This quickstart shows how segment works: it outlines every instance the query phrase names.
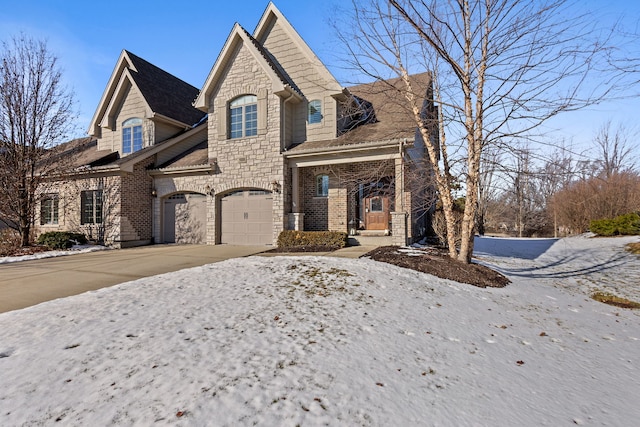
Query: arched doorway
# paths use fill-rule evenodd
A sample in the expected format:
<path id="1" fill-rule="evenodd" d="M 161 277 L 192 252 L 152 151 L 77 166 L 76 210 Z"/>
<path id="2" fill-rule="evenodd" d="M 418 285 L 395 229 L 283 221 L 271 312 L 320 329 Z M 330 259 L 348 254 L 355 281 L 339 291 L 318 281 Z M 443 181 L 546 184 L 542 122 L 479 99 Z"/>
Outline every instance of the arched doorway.
<path id="1" fill-rule="evenodd" d="M 166 197 L 163 201 L 163 243 L 200 244 L 206 242 L 206 195 L 195 193 L 177 193 Z"/>

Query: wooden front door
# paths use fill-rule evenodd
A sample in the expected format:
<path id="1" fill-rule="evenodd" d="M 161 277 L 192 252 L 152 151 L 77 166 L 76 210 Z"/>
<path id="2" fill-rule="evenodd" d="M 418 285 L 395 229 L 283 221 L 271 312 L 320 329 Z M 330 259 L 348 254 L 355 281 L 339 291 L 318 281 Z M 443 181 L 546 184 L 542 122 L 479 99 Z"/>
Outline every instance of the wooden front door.
<path id="1" fill-rule="evenodd" d="M 385 196 L 372 196 L 364 199 L 365 207 L 365 230 L 385 230 L 389 228 L 389 219 L 390 215 L 389 210 L 389 197 Z"/>

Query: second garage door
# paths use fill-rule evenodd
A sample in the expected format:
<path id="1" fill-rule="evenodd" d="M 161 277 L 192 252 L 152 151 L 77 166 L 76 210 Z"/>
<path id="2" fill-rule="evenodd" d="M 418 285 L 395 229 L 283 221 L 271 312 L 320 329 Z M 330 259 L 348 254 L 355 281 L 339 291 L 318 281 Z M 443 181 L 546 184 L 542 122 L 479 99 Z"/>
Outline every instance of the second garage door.
<path id="1" fill-rule="evenodd" d="M 273 245 L 273 211 L 272 196 L 270 192 L 261 190 L 244 190 L 234 192 L 222 198 L 221 203 L 221 243 L 225 244 L 248 245 Z"/>

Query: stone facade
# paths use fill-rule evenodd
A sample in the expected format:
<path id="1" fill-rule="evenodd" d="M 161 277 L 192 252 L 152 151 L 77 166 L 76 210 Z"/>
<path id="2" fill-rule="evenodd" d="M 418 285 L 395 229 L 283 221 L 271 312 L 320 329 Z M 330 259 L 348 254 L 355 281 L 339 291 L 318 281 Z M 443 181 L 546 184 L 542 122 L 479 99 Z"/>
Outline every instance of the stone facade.
<path id="1" fill-rule="evenodd" d="M 154 67 L 126 51 L 121 57 L 92 123 L 92 129 L 98 140 L 97 149 L 119 154 L 120 160 L 109 165 L 85 169 L 91 177 L 77 177 L 64 184 L 58 183 L 66 205 L 58 225 L 45 228 L 79 228 L 79 188 L 107 188 L 115 194 L 109 194 L 109 241 L 121 246 L 163 241 L 164 214 L 164 201 L 178 193 L 197 194 L 200 210 L 205 195 L 206 244 L 222 243 L 222 204 L 225 197 L 239 191 L 255 190 L 271 193 L 264 198 L 271 204 L 272 243 L 276 244 L 278 235 L 285 229 L 348 231 L 351 227 L 362 228 L 365 196 L 384 191 L 389 200 L 387 210 L 393 211 L 391 223 L 394 239 L 405 243 L 421 230 L 414 222 L 414 213 L 419 207 L 418 199 L 405 189 L 405 165 L 402 144 L 391 138 L 383 148 L 357 146 L 364 141 L 355 141 L 353 151 L 341 145 L 298 158 L 290 155 L 291 151 L 308 143 L 323 143 L 338 139 L 338 106 L 348 95 L 275 7 L 270 3 L 253 37 L 238 25 L 235 26 L 193 106 L 207 116 L 206 124 L 194 127 L 160 114 L 156 115 L 126 68 L 133 58 L 143 68 L 159 73 Z M 257 122 L 256 135 L 230 138 L 230 102 L 244 95 L 256 96 Z M 130 118 L 142 118 L 145 149 L 123 157 L 121 123 Z M 311 101 L 319 101 L 322 116 L 319 123 L 309 123 L 308 108 Z M 329 182 L 328 194 L 317 194 L 316 179 L 318 175 L 328 175 Z M 184 159 L 197 150 L 202 150 L 188 161 Z M 268 214 L 269 204 L 259 212 Z M 84 226 L 87 232 L 94 233 L 90 226 Z M 382 228 L 389 228 L 385 217 Z"/>

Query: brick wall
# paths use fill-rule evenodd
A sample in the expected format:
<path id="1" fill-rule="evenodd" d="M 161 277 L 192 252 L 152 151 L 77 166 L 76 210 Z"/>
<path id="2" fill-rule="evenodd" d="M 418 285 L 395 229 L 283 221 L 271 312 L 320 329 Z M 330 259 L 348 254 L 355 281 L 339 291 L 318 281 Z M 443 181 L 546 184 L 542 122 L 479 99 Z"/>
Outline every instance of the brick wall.
<path id="1" fill-rule="evenodd" d="M 36 235 L 49 231 L 71 231 L 83 233 L 91 239 L 96 240 L 104 238 L 105 244 L 113 244 L 121 239 L 121 221 L 120 217 L 121 201 L 120 197 L 121 177 L 113 174 L 113 176 L 83 177 L 43 184 L 39 190 L 45 193 L 59 194 L 59 223 L 55 225 L 39 225 L 39 205 L 36 220 Z M 81 224 L 81 193 L 85 190 L 103 190 L 103 204 L 104 222 L 96 224 Z"/>
<path id="2" fill-rule="evenodd" d="M 358 188 L 360 183 L 376 182 L 387 177 L 393 177 L 393 163 L 387 161 L 381 162 L 372 161 L 366 162 L 328 166 L 300 168 L 301 203 L 304 214 L 304 228 L 309 231 L 330 230 L 347 230 L 350 220 L 363 220 L 360 210 Z M 325 174 L 329 175 L 329 190 L 342 189 L 340 193 L 333 193 L 336 199 L 332 201 L 330 197 L 316 197 L 316 175 Z M 395 209 L 393 195 L 390 199 L 391 210 Z"/>
<path id="3" fill-rule="evenodd" d="M 347 188 L 330 188 L 328 198 L 328 231 L 341 231 L 348 232 L 348 205 Z"/>
<path id="4" fill-rule="evenodd" d="M 121 241 L 150 241 L 152 237 L 153 219 L 152 198 L 151 192 L 153 188 L 153 181 L 146 171 L 148 166 L 153 165 L 154 161 L 152 157 L 136 164 L 133 169 L 133 173 L 127 174 L 122 177 L 122 200 L 121 204 L 122 226 L 120 238 Z"/>

